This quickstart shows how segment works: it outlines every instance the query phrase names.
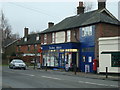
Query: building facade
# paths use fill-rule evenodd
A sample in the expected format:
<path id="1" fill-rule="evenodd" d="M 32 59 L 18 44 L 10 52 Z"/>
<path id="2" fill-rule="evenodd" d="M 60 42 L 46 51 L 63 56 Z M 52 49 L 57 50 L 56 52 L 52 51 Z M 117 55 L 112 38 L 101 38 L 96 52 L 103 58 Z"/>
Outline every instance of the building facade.
<path id="1" fill-rule="evenodd" d="M 52 25 L 47 29 L 42 32 L 41 33 L 41 43 L 43 59 L 42 64 L 44 67 L 46 64 L 50 67 L 66 68 L 65 67 L 66 63 L 68 63 L 69 67 L 75 66 L 76 65 L 79 70 L 83 72 L 93 72 L 93 59 L 97 59 L 97 60 L 99 64 L 99 53 L 98 42 L 98 38 L 102 37 L 119 36 L 120 36 L 119 32 L 118 34 L 120 22 L 106 9 L 105 2 L 98 2 L 98 10 L 96 10 L 89 12 L 84 13 L 84 11 L 83 2 L 79 2 L 79 6 L 77 8 L 77 15 L 70 17 L 68 17 L 63 20 L 57 24 L 55 26 L 52 22 Z"/>
<path id="2" fill-rule="evenodd" d="M 106 73 L 106 66 L 108 69 L 108 73 L 120 73 L 119 70 L 118 66 L 119 68 L 120 66 L 120 47 L 119 49 L 120 43 L 119 44 L 120 40 L 120 37 L 109 37 L 105 38 L 99 38 L 99 57 L 100 55 L 99 60 L 100 64 L 99 62 L 99 68 L 98 72 L 101 73 Z"/>
<path id="3" fill-rule="evenodd" d="M 28 34 L 28 28 L 24 28 L 24 36 L 18 43 L 16 48 L 17 54 L 17 56 L 19 56 L 23 58 L 23 57 L 27 57 L 28 60 L 25 60 L 29 62 L 32 61 L 32 60 L 37 58 L 38 61 L 40 61 L 40 56 L 39 49 L 41 48 L 40 39 L 40 34 L 39 33 L 35 34 Z"/>

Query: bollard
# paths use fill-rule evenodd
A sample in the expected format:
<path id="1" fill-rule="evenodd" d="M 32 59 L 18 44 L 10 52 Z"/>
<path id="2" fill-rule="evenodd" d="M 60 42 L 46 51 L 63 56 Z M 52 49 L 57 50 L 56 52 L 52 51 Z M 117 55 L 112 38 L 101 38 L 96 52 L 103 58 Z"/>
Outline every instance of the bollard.
<path id="1" fill-rule="evenodd" d="M 74 72 L 76 76 L 76 63 L 74 66 Z"/>
<path id="2" fill-rule="evenodd" d="M 34 64 L 34 68 L 32 69 L 35 69 L 35 61 Z"/>
<path id="3" fill-rule="evenodd" d="M 108 67 L 106 67 L 106 78 L 108 78 Z"/>
<path id="4" fill-rule="evenodd" d="M 47 70 L 47 62 L 46 64 L 46 72 Z"/>

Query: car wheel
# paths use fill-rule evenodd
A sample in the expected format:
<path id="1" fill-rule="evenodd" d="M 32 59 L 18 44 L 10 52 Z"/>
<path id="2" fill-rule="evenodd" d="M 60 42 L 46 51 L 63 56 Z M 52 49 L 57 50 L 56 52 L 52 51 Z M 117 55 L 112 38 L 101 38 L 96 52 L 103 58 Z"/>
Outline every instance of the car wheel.
<path id="1" fill-rule="evenodd" d="M 25 66 L 23 69 L 26 70 Z"/>
<path id="2" fill-rule="evenodd" d="M 10 67 L 9 65 L 9 69 L 13 69 Z"/>
<path id="3" fill-rule="evenodd" d="M 12 68 L 15 69 L 14 65 Z"/>

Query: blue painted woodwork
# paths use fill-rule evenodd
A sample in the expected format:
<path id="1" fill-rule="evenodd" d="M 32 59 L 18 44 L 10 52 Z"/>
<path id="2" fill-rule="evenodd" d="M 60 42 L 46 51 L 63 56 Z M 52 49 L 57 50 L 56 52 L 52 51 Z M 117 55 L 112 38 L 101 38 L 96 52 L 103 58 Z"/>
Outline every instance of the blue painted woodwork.
<path id="1" fill-rule="evenodd" d="M 94 55 L 95 51 L 94 53 L 95 41 L 95 26 L 92 26 L 92 35 L 88 36 L 82 36 L 82 32 L 83 34 L 82 29 L 83 28 L 78 29 L 80 30 L 80 62 L 79 60 L 80 64 L 79 62 L 79 67 L 83 73 L 84 71 L 85 73 L 85 65 L 89 65 L 89 72 L 93 72 L 93 59 L 96 57 Z M 92 62 L 89 62 L 89 58 L 92 57 Z M 84 63 L 83 57 L 85 57 L 85 61 Z"/>

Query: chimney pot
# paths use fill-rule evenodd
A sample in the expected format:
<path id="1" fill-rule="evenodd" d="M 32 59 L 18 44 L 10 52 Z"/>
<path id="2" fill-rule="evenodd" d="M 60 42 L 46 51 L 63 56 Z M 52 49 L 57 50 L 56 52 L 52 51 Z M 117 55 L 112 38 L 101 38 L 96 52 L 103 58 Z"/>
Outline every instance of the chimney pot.
<path id="1" fill-rule="evenodd" d="M 106 8 L 106 0 L 98 0 L 98 9 L 101 9 Z"/>
<path id="2" fill-rule="evenodd" d="M 25 27 L 24 30 L 24 37 L 28 36 L 28 28 Z"/>
<path id="3" fill-rule="evenodd" d="M 54 23 L 53 22 L 49 22 L 48 24 L 48 28 L 52 27 L 53 25 L 54 27 Z"/>
<path id="4" fill-rule="evenodd" d="M 77 8 L 77 14 L 84 13 L 84 8 L 86 7 L 83 6 L 83 2 L 79 2 L 79 6 Z"/>
<path id="5" fill-rule="evenodd" d="M 79 2 L 79 7 L 83 7 L 83 2 Z"/>

